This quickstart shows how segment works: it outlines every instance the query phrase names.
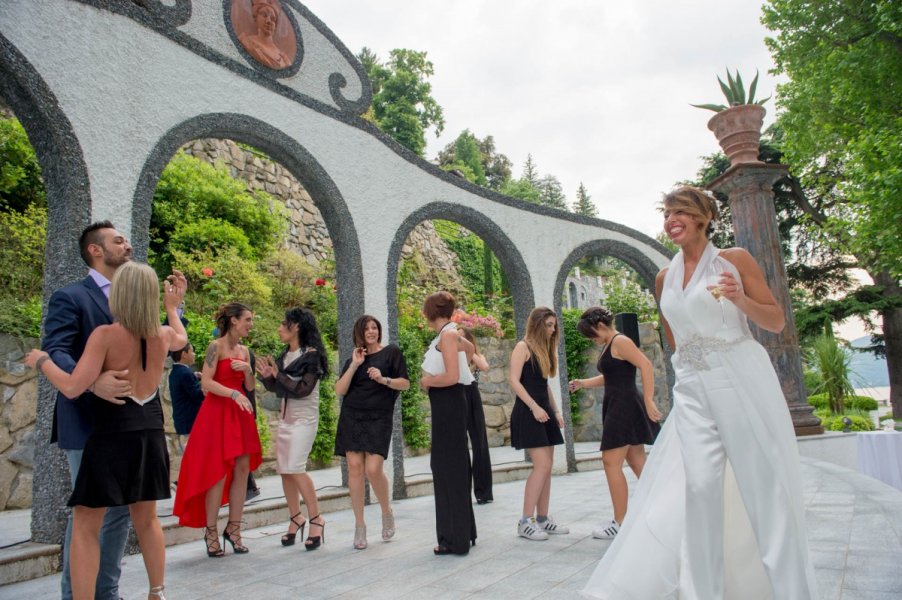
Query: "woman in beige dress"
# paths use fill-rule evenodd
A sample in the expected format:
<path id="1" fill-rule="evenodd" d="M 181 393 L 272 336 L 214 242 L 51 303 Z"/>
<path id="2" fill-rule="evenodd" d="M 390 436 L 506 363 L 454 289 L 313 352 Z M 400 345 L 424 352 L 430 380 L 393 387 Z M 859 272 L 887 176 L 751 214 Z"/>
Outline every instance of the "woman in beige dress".
<path id="1" fill-rule="evenodd" d="M 261 357 L 257 363 L 257 371 L 265 388 L 281 398 L 281 413 L 277 436 L 277 470 L 281 477 L 290 517 L 288 532 L 280 538 L 283 546 L 293 546 L 299 529 L 302 537 L 306 523 L 310 522 L 310 534 L 305 543 L 306 550 L 316 550 L 324 541 L 325 521 L 319 512 L 315 486 L 305 467 L 317 432 L 319 420 L 319 382 L 328 372 L 327 356 L 312 312 L 302 308 L 295 308 L 287 311 L 278 331 L 279 337 L 287 346 L 275 361 L 270 357 Z M 300 507 L 301 497 L 308 508 L 308 519 L 304 519 Z M 314 527 L 318 528 L 318 535 L 313 535 Z"/>

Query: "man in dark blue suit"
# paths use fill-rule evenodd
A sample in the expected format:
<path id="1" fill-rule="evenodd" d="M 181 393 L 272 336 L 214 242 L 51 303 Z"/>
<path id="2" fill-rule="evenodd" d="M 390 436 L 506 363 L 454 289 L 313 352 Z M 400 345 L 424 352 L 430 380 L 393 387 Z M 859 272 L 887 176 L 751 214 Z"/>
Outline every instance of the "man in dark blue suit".
<path id="1" fill-rule="evenodd" d="M 79 242 L 81 256 L 90 269 L 85 279 L 54 292 L 49 302 L 44 328 L 43 350 L 48 352 L 56 365 L 71 373 L 84 350 L 89 336 L 96 327 L 112 323 L 108 301 L 110 282 L 119 266 L 131 260 L 132 248 L 127 239 L 108 220 L 90 225 L 82 233 Z M 73 486 L 78 472 L 85 443 L 93 428 L 91 404 L 96 398 L 111 399 L 132 393 L 126 371 L 109 371 L 102 374 L 85 394 L 72 400 L 58 393 L 51 439 L 66 454 Z M 95 595 L 97 600 L 117 600 L 122 555 L 125 547 L 129 524 L 128 506 L 107 508 L 100 536 L 101 557 Z M 69 552 L 72 524 L 70 515 L 63 546 L 63 573 L 61 585 L 62 600 L 70 600 L 72 596 L 69 568 Z"/>
<path id="2" fill-rule="evenodd" d="M 169 391 L 172 404 L 173 422 L 176 433 L 180 436 L 179 442 L 182 443 L 182 436 L 189 436 L 198 412 L 204 399 L 204 393 L 201 388 L 197 374 L 193 368 L 195 361 L 195 353 L 192 345 L 188 343 L 184 348 L 170 352 L 173 362 L 173 366 L 169 376 Z"/>

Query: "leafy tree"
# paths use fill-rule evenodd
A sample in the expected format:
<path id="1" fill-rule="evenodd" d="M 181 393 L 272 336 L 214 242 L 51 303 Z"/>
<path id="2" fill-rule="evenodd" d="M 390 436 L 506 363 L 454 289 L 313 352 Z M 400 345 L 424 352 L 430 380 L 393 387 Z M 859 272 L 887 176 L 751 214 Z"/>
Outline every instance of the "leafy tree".
<path id="1" fill-rule="evenodd" d="M 161 273 L 171 269 L 171 250 L 187 251 L 195 247 L 208 247 L 207 241 L 214 241 L 213 247 L 232 246 L 242 256 L 249 258 L 263 258 L 279 244 L 286 225 L 284 206 L 262 191 L 249 192 L 244 182 L 233 178 L 228 169 L 220 165 L 214 166 L 179 151 L 164 170 L 154 194 L 150 230 L 150 257 L 153 264 Z M 170 240 L 176 240 L 176 248 L 170 248 Z"/>
<path id="2" fill-rule="evenodd" d="M 364 47 L 358 56 L 370 79 L 373 90 L 372 108 L 374 121 L 381 130 L 421 157 L 426 149 L 425 131 L 433 126 L 437 137 L 442 132 L 444 124 L 442 108 L 432 96 L 432 88 L 427 79 L 434 74 L 433 64 L 428 60 L 426 52 L 403 49 L 391 49 L 388 63 L 382 63 L 376 54 Z"/>
<path id="3" fill-rule="evenodd" d="M 539 180 L 540 204 L 561 210 L 567 211 L 567 206 L 566 197 L 563 192 L 563 188 L 558 178 L 553 175 L 545 175 Z"/>
<path id="4" fill-rule="evenodd" d="M 796 199 L 809 227 L 818 231 L 832 246 L 851 257 L 870 274 L 889 306 L 881 311 L 894 417 L 902 420 L 902 289 L 899 284 L 902 273 L 902 239 L 898 227 L 902 193 L 902 64 L 902 3 L 883 0 L 864 2 L 829 0 L 814 3 L 802 0 L 771 0 L 764 6 L 762 21 L 776 35 L 765 40 L 774 57 L 776 73 L 788 75 L 789 81 L 778 87 L 781 125 L 785 131 L 784 150 L 801 190 L 815 190 L 816 194 L 798 193 Z"/>
<path id="5" fill-rule="evenodd" d="M 34 203 L 28 205 L 20 212 L 16 210 L 0 211 L 0 273 L 3 273 L 0 297 L 8 301 L 15 301 L 33 297 L 39 297 L 43 286 L 44 256 L 48 215 L 46 207 Z"/>
<path id="6" fill-rule="evenodd" d="M 580 215 L 591 217 L 597 217 L 597 209 L 594 203 L 593 204 L 587 190 L 582 182 L 580 182 L 577 192 L 577 198 L 573 205 L 573 212 Z"/>
<path id="7" fill-rule="evenodd" d="M 511 179 L 504 183 L 500 189 L 500 193 L 535 204 L 540 204 L 541 191 L 526 179 Z"/>
<path id="8" fill-rule="evenodd" d="M 46 207 L 46 197 L 40 168 L 36 155 L 20 122 L 15 118 L 0 118 L 0 210 L 7 211 L 11 210 L 21 212 L 31 205 Z"/>
<path id="9" fill-rule="evenodd" d="M 777 35 L 765 40 L 776 62 L 776 72 L 787 75 L 790 81 L 778 87 L 781 124 L 785 131 L 784 149 L 790 165 L 806 186 L 816 186 L 823 181 L 832 191 L 830 211 L 809 210 L 809 218 L 823 221 L 822 227 L 875 271 L 883 271 L 897 281 L 902 275 L 902 237 L 887 223 L 898 222 L 902 189 L 902 47 L 902 4 L 887 1 L 853 2 L 846 0 L 826 0 L 815 3 L 799 0 L 771 0 L 764 6 L 763 23 Z"/>
<path id="10" fill-rule="evenodd" d="M 487 186 L 487 179 L 485 173 L 484 159 L 479 145 L 479 141 L 470 131 L 465 129 L 456 139 L 439 152 L 437 159 L 439 166 L 446 170 L 460 170 L 470 182 L 482 186 Z"/>
<path id="11" fill-rule="evenodd" d="M 489 135 L 481 140 L 477 140 L 482 157 L 484 170 L 487 181 L 486 185 L 491 189 L 498 191 L 504 183 L 511 178 L 512 161 L 505 155 L 496 151 L 493 136 Z"/>

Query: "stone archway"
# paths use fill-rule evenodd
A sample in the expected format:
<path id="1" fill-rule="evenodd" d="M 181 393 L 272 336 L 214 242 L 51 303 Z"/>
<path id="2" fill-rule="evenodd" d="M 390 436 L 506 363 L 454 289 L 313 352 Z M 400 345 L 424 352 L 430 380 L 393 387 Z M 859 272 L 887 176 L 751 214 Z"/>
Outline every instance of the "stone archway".
<path id="1" fill-rule="evenodd" d="M 135 191 L 132 218 L 132 235 L 136 255 L 144 259 L 147 253 L 152 197 L 162 171 L 180 147 L 194 139 L 214 137 L 225 138 L 249 144 L 261 150 L 288 169 L 310 194 L 321 214 L 332 239 L 336 262 L 336 273 L 342 292 L 338 297 L 339 329 L 339 350 L 343 356 L 351 353 L 351 328 L 355 317 L 364 312 L 362 271 L 358 239 L 353 220 L 341 194 L 323 167 L 302 145 L 279 130 L 260 120 L 242 114 L 206 114 L 187 120 L 168 131 L 159 141 L 147 158 Z"/>
<path id="2" fill-rule="evenodd" d="M 525 332 L 525 320 L 534 304 L 533 290 L 529 271 L 518 249 L 500 227 L 492 220 L 478 211 L 469 207 L 445 202 L 433 202 L 422 207 L 409 215 L 395 233 L 389 252 L 387 268 L 387 285 L 389 332 L 397 332 L 397 279 L 402 247 L 407 237 L 417 224 L 425 220 L 442 219 L 452 221 L 463 226 L 482 238 L 498 258 L 502 268 L 507 276 L 513 298 L 515 318 L 518 336 Z"/>
<path id="3" fill-rule="evenodd" d="M 79 141 L 68 118 L 61 108 L 57 99 L 38 71 L 4 36 L 0 35 L 0 93 L 22 124 L 34 149 L 41 167 L 48 207 L 48 217 L 44 275 L 44 304 L 53 291 L 77 279 L 85 268 L 76 249 L 81 231 L 90 221 L 92 199 L 87 168 Z M 32 540 L 45 543 L 57 543 L 59 530 L 65 527 L 67 511 L 65 503 L 69 482 L 67 464 L 63 455 L 50 445 L 50 427 L 35 427 L 34 464 L 43 466 L 34 470 L 33 493 L 53 500 L 38 504 L 32 512 Z M 40 380 L 35 423 L 51 423 L 54 417 L 55 391 L 44 378 Z"/>
<path id="4" fill-rule="evenodd" d="M 477 210 L 465 206 L 442 202 L 433 202 L 410 214 L 396 231 L 389 251 L 387 265 L 388 329 L 389 337 L 398 335 L 397 281 L 402 248 L 406 239 L 417 225 L 425 220 L 442 219 L 452 221 L 468 229 L 480 237 L 496 255 L 508 279 L 514 306 L 514 313 L 518 335 L 525 333 L 526 319 L 534 304 L 533 290 L 529 271 L 517 248 L 496 223 Z M 406 498 L 403 453 L 404 447 L 400 403 L 395 407 L 392 444 L 393 498 Z"/>
<path id="5" fill-rule="evenodd" d="M 568 274 L 578 261 L 585 257 L 593 255 L 604 255 L 619 259 L 636 271 L 648 289 L 655 290 L 655 278 L 660 269 L 659 264 L 652 259 L 648 251 L 652 249 L 669 259 L 673 253 L 654 240 L 647 238 L 643 242 L 644 249 L 617 240 L 609 239 L 598 239 L 585 242 L 574 249 L 562 263 L 556 278 L 555 290 L 566 293 L 565 286 Z M 573 447 L 573 424 L 568 394 L 567 398 L 562 399 L 564 417 L 567 424 L 565 431 L 568 470 L 573 471 L 576 467 L 575 453 Z M 562 395 L 567 392 L 567 361 L 564 346 L 564 335 L 562 331 L 559 353 L 559 377 Z M 664 347 L 666 359 L 665 364 L 668 382 L 672 385 L 673 375 L 670 359 L 671 349 L 667 347 L 665 342 Z M 564 307 L 562 299 L 563 293 L 556 293 L 554 311 L 559 315 Z"/>

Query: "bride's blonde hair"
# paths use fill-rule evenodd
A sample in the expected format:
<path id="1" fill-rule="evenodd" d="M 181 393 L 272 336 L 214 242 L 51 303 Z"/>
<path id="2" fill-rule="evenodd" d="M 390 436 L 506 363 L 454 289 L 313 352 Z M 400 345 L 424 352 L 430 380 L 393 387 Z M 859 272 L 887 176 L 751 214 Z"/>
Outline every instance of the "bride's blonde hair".
<path id="1" fill-rule="evenodd" d="M 701 225 L 705 232 L 706 237 L 710 238 L 714 230 L 713 222 L 719 218 L 719 212 L 715 198 L 707 192 L 692 186 L 680 186 L 663 197 L 663 209 L 678 210 L 683 211 Z"/>

